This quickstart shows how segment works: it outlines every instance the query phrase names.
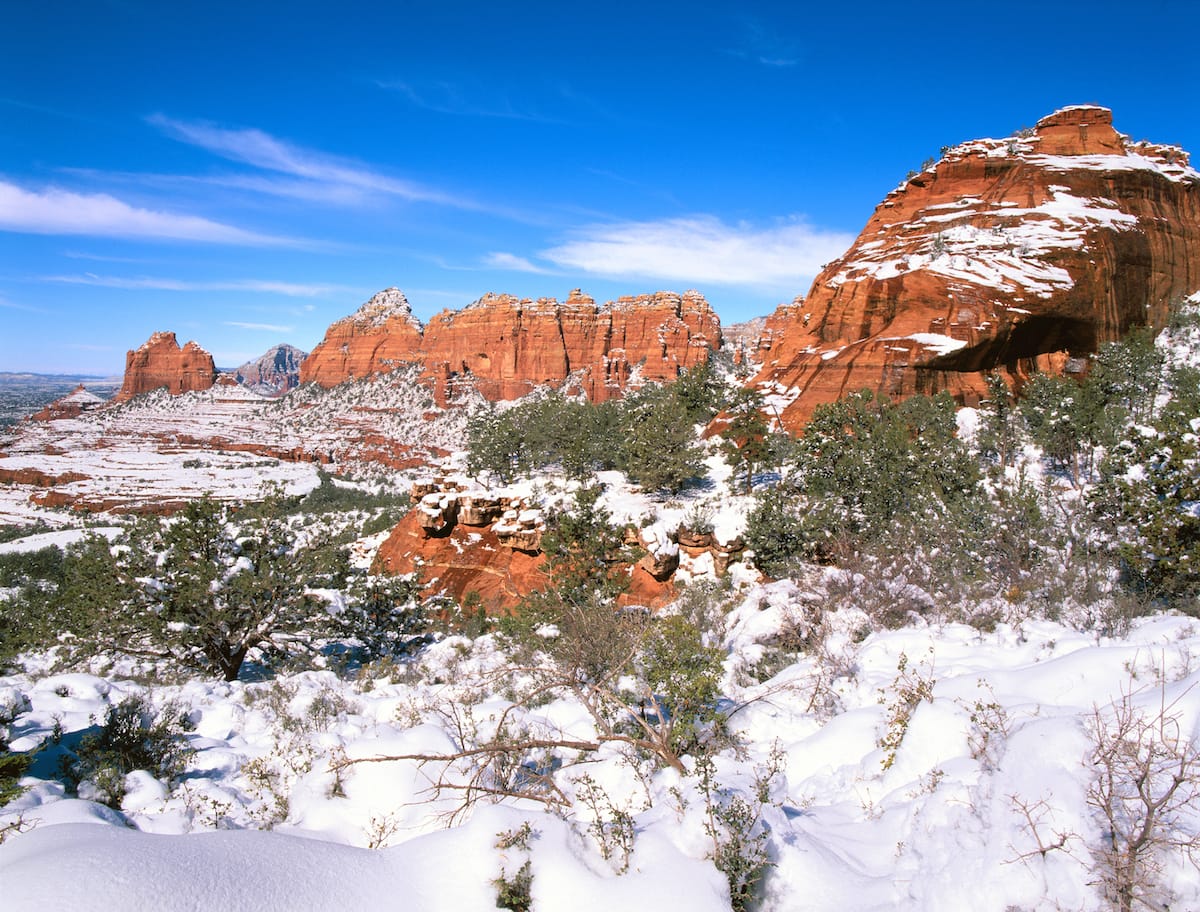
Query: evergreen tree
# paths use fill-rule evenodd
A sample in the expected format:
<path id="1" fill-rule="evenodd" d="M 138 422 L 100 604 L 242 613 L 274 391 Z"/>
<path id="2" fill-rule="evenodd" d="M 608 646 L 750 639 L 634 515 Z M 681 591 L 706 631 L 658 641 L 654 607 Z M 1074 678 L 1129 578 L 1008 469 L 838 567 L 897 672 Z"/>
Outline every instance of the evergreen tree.
<path id="1" fill-rule="evenodd" d="M 502 483 L 510 483 L 515 479 L 524 458 L 521 435 L 510 414 L 490 406 L 471 415 L 467 428 L 467 469 L 474 476 L 492 474 Z"/>
<path id="2" fill-rule="evenodd" d="M 835 560 L 896 533 L 897 529 L 920 524 L 935 516 L 940 524 L 954 522 L 973 523 L 982 494 L 977 464 L 957 438 L 954 403 L 948 395 L 911 397 L 899 406 L 866 390 L 819 407 L 795 447 L 795 497 L 779 490 L 763 495 L 749 518 L 747 538 L 772 573 L 784 569 L 791 558 Z"/>
<path id="3" fill-rule="evenodd" d="M 981 404 L 977 443 L 982 456 L 995 459 L 1002 470 L 1008 466 L 1016 449 L 1016 430 L 1008 385 L 1000 374 L 992 373 L 987 376 L 987 395 Z"/>
<path id="4" fill-rule="evenodd" d="M 747 518 L 746 544 L 753 552 L 755 566 L 769 576 L 781 579 L 786 576 L 796 559 L 806 555 L 807 540 L 798 514 L 799 500 L 779 486 L 765 490 L 757 496 L 754 507 Z"/>
<path id="5" fill-rule="evenodd" d="M 650 385 L 627 397 L 623 404 L 621 467 L 632 481 L 649 491 L 665 490 L 674 493 L 680 491 L 689 481 L 702 473 L 702 451 L 696 441 L 695 431 L 687 407 L 676 395 L 673 387 Z"/>
<path id="6" fill-rule="evenodd" d="M 1107 523 L 1133 583 L 1155 597 L 1164 598 L 1190 610 L 1200 610 L 1200 518 L 1195 504 L 1200 503 L 1200 449 L 1191 421 L 1184 420 L 1179 410 L 1171 409 L 1150 426 L 1135 429 L 1128 438 L 1115 446 L 1101 467 L 1101 480 L 1090 496 L 1091 504 Z M 1200 412 L 1191 417 L 1200 424 Z"/>
<path id="7" fill-rule="evenodd" d="M 736 472 L 739 468 L 745 473 L 745 493 L 751 493 L 756 466 L 760 468 L 772 453 L 769 424 L 763 412 L 765 405 L 761 392 L 752 388 L 741 388 L 735 393 L 726 409 L 729 421 L 723 433 L 726 443 L 725 449 L 727 460 Z"/>

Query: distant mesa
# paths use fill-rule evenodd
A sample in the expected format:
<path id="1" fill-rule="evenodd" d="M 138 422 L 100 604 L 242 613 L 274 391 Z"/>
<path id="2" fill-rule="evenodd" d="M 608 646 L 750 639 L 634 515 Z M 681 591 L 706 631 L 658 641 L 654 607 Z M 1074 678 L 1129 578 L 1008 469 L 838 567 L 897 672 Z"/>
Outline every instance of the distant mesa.
<path id="1" fill-rule="evenodd" d="M 285 343 L 272 348 L 255 360 L 249 361 L 230 372 L 236 381 L 259 395 L 270 397 L 279 396 L 296 387 L 300 381 L 300 367 L 308 353 Z"/>
<path id="2" fill-rule="evenodd" d="M 211 354 L 190 340 L 181 349 L 173 332 L 155 332 L 139 349 L 128 351 L 123 384 L 113 401 L 121 402 L 164 386 L 171 395 L 178 395 L 186 392 L 207 390 L 213 386 L 217 374 Z"/>
<path id="3" fill-rule="evenodd" d="M 1058 369 L 1140 324 L 1162 327 L 1170 301 L 1200 289 L 1200 175 L 1189 166 L 1189 155 L 1176 147 L 1131 141 L 1113 128 L 1111 110 L 1094 106 L 1071 106 L 1008 138 L 972 141 L 944 150 L 941 160 L 912 175 L 882 201 L 851 248 L 817 276 L 808 295 L 780 308 L 767 322 L 758 353 L 765 363 L 754 382 L 788 390 L 783 420 L 790 429 L 799 430 L 817 405 L 864 387 L 896 397 L 947 390 L 965 404 L 978 400 L 990 371 L 1001 370 L 1015 386 L 1037 368 Z"/>
<path id="4" fill-rule="evenodd" d="M 82 414 L 93 410 L 103 405 L 107 400 L 87 390 L 84 384 L 80 383 L 73 391 L 49 404 L 30 416 L 31 420 L 44 422 L 56 420 L 77 418 Z"/>
<path id="5" fill-rule="evenodd" d="M 503 294 L 488 294 L 460 311 L 444 310 L 422 328 L 400 290 L 391 288 L 377 294 L 352 315 L 331 325 L 324 339 L 301 365 L 301 381 L 329 387 L 408 364 L 419 365 L 441 403 L 458 384 L 468 384 L 489 400 L 514 400 L 540 386 L 565 387 L 599 402 L 619 395 L 631 384 L 668 379 L 703 360 L 723 343 L 719 318 L 700 292 L 665 292 L 623 298 L 600 305 L 577 289 L 562 304 L 553 298 L 525 299 Z"/>

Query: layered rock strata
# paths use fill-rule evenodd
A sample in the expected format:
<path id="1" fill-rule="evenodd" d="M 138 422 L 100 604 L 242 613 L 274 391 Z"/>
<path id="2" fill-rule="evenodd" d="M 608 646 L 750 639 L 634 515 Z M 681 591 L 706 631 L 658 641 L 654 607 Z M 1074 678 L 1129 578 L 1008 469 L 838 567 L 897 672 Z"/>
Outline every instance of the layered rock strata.
<path id="1" fill-rule="evenodd" d="M 314 382 L 327 389 L 346 381 L 389 371 L 404 364 L 419 363 L 422 359 L 422 326 L 413 315 L 408 301 L 399 289 L 390 288 L 376 294 L 353 314 L 332 324 L 327 330 L 324 338 L 302 362 L 300 368 L 300 383 Z"/>
<path id="2" fill-rule="evenodd" d="M 461 311 L 443 311 L 423 327 L 413 316 L 407 301 L 396 288 L 377 294 L 355 314 L 332 325 L 325 338 L 301 365 L 301 380 L 329 387 L 353 378 L 384 372 L 406 363 L 419 363 L 441 402 L 456 384 L 467 383 L 490 400 L 512 400 L 542 386 L 568 387 L 598 402 L 620 394 L 629 384 L 675 378 L 679 372 L 701 362 L 721 344 L 720 320 L 701 294 L 664 292 L 620 299 L 601 306 L 577 289 L 563 303 L 551 298 L 532 300 L 490 293 Z"/>
<path id="3" fill-rule="evenodd" d="M 1074 106 L 1053 113 L 1031 129 L 1005 139 L 973 141 L 945 150 L 941 160 L 905 181 L 881 202 L 851 249 L 819 274 L 807 296 L 781 308 L 768 322 L 757 384 L 778 393 L 784 425 L 798 430 L 817 405 L 864 386 L 895 397 L 947 390 L 969 403 L 983 391 L 986 373 L 1001 368 L 1017 383 L 1039 364 L 1086 354 L 1138 324 L 1163 325 L 1170 301 L 1200 288 L 1200 175 L 1189 166 L 1188 155 L 1175 147 L 1132 142 L 1113 128 L 1111 111 L 1095 106 Z"/>
<path id="4" fill-rule="evenodd" d="M 128 351 L 123 384 L 113 401 L 125 401 L 137 395 L 164 387 L 173 395 L 210 389 L 214 384 L 217 374 L 211 354 L 190 340 L 181 349 L 173 332 L 155 332 L 139 349 Z"/>

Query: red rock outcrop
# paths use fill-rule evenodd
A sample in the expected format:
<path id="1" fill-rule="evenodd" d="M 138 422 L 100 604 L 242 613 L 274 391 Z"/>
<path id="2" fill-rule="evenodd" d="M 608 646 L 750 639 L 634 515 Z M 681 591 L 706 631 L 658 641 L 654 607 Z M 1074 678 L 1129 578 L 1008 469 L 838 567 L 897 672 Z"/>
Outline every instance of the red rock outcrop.
<path id="1" fill-rule="evenodd" d="M 1169 301 L 1200 288 L 1200 177 L 1179 148 L 1131 142 L 1113 129 L 1110 110 L 1078 105 L 1055 112 L 1029 130 L 1003 140 L 978 140 L 950 148 L 936 165 L 912 176 L 883 200 L 850 250 L 819 273 L 808 296 L 780 309 L 767 325 L 774 331 L 757 384 L 787 389 L 784 424 L 798 430 L 817 405 L 864 386 L 896 397 L 946 389 L 967 403 L 983 392 L 985 373 L 1001 368 L 1017 381 L 1040 363 L 1088 354 L 1136 324 L 1163 325 Z"/>
<path id="2" fill-rule="evenodd" d="M 495 615 L 516 607 L 523 597 L 550 584 L 541 542 L 546 523 L 544 511 L 519 497 L 471 488 L 441 476 L 416 480 L 409 491 L 416 504 L 378 549 L 373 571 L 398 575 L 419 572 L 426 596 L 448 595 L 461 604 L 470 592 L 478 593 L 483 607 Z M 746 546 L 740 537 L 721 543 L 712 532 L 695 533 L 682 526 L 671 533 L 656 525 L 641 529 L 625 528 L 625 543 L 642 554 L 633 564 L 617 565 L 628 573 L 629 586 L 616 600 L 619 607 L 661 608 L 678 596 L 674 577 L 681 564 L 680 554 L 687 553 L 692 573 L 701 562 L 707 571 L 723 577 L 732 563 L 741 559 Z"/>
<path id="3" fill-rule="evenodd" d="M 345 381 L 391 370 L 403 364 L 421 362 L 422 331 L 420 322 L 413 316 L 408 301 L 398 288 L 390 288 L 376 294 L 353 314 L 332 324 L 328 329 L 324 338 L 300 364 L 300 383 L 314 382 L 325 388 L 335 386 Z"/>
<path id="4" fill-rule="evenodd" d="M 429 517 L 419 508 L 413 510 L 394 528 L 377 553 L 373 570 L 394 574 L 419 573 L 427 595 L 446 594 L 461 603 L 470 592 L 478 592 L 483 607 L 491 613 L 503 613 L 516 606 L 522 597 L 549 584 L 544 571 L 545 559 L 544 554 L 505 547 L 491 528 L 460 523 L 441 528 L 432 533 L 426 523 Z"/>
<path id="5" fill-rule="evenodd" d="M 191 391 L 201 391 L 211 388 L 217 376 L 212 355 L 190 340 L 181 350 L 173 332 L 156 332 L 140 348 L 128 352 L 123 384 L 113 401 L 125 401 L 139 394 L 164 387 L 173 395 Z"/>
<path id="6" fill-rule="evenodd" d="M 467 382 L 490 400 L 515 399 L 540 386 L 569 386 L 600 402 L 619 394 L 632 382 L 670 379 L 706 358 L 708 352 L 721 346 L 720 320 L 699 292 L 666 292 L 619 299 L 602 306 L 576 289 L 563 304 L 552 298 L 535 301 L 490 293 L 463 310 L 438 313 L 422 331 L 399 290 L 391 289 L 376 296 L 354 315 L 332 325 L 325 338 L 301 365 L 301 380 L 329 387 L 351 378 L 386 371 L 405 363 L 421 363 L 425 376 L 443 402 L 449 387 Z"/>

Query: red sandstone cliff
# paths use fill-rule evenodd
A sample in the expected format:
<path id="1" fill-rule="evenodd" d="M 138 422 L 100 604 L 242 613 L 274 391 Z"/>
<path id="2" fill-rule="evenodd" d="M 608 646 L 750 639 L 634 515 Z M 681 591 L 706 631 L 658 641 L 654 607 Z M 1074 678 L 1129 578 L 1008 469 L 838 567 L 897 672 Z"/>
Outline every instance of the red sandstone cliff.
<path id="1" fill-rule="evenodd" d="M 1162 325 L 1169 301 L 1200 288 L 1200 174 L 1189 167 L 1187 154 L 1173 147 L 1131 142 L 1113 129 L 1110 110 L 1076 105 L 1043 118 L 1034 129 L 1006 139 L 972 141 L 948 150 L 937 164 L 910 178 L 883 200 L 850 250 L 818 275 L 807 297 L 781 308 L 767 324 L 773 331 L 757 383 L 774 383 L 791 390 L 783 422 L 793 430 L 801 426 L 816 405 L 865 386 L 895 396 L 946 389 L 967 402 L 982 391 L 984 374 L 999 367 L 1018 379 L 1040 361 L 1091 352 L 1135 324 Z"/>
<path id="2" fill-rule="evenodd" d="M 490 293 L 461 311 L 443 311 L 422 330 L 399 290 L 391 289 L 376 296 L 355 314 L 332 325 L 323 340 L 301 365 L 301 381 L 328 387 L 352 378 L 389 370 L 403 363 L 419 363 L 441 397 L 451 382 L 470 382 L 489 400 L 517 398 L 542 385 L 576 387 L 596 401 L 616 396 L 636 377 L 645 380 L 667 380 L 702 360 L 722 343 L 719 319 L 703 296 L 693 291 L 680 294 L 667 292 L 624 298 L 601 306 L 576 289 L 563 304 L 554 299 L 531 300 Z"/>
<path id="3" fill-rule="evenodd" d="M 327 388 L 353 378 L 360 378 L 393 369 L 401 364 L 421 361 L 422 328 L 403 293 L 398 288 L 390 288 L 376 294 L 353 314 L 332 324 L 328 329 L 324 338 L 300 364 L 300 383 L 314 382 Z"/>
<path id="4" fill-rule="evenodd" d="M 123 385 L 113 401 L 125 401 L 139 394 L 163 387 L 174 395 L 190 391 L 206 390 L 212 386 L 217 375 L 212 355 L 190 340 L 181 350 L 173 332 L 156 332 L 139 349 L 128 351 Z"/>

